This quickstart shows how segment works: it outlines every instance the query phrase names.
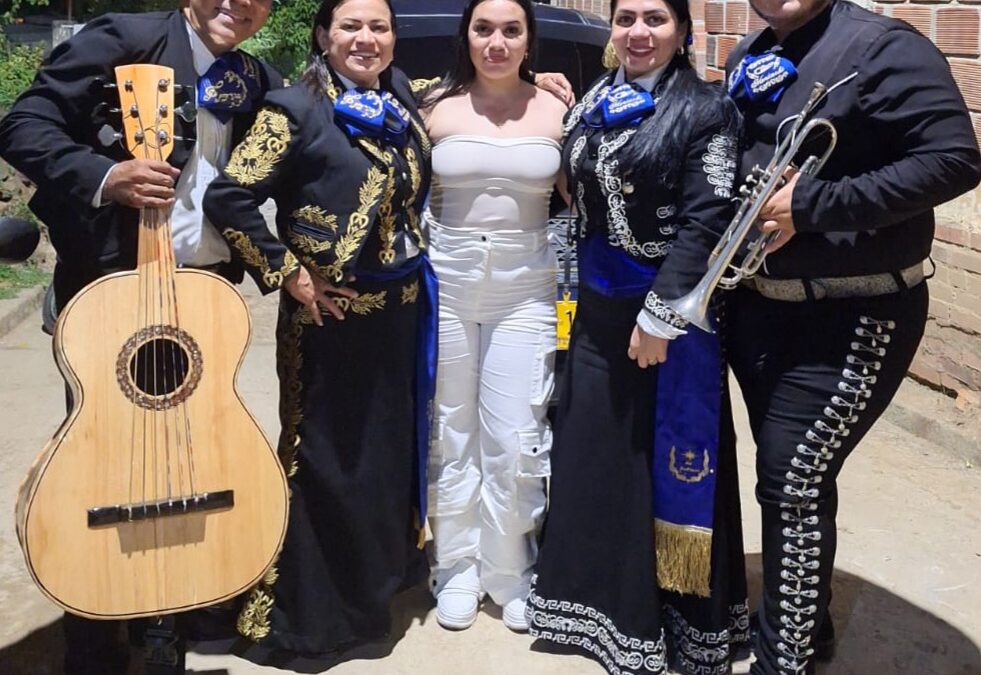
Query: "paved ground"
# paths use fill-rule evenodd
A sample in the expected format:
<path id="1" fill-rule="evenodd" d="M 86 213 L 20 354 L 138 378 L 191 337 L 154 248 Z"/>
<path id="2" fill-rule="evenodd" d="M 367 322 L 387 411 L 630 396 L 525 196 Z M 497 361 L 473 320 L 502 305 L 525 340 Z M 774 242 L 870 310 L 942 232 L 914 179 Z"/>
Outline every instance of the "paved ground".
<path id="1" fill-rule="evenodd" d="M 849 675 L 981 675 L 981 540 L 977 515 L 981 510 L 981 475 L 970 458 L 907 433 L 887 420 L 881 420 L 846 466 L 842 483 L 839 550 L 832 611 L 841 635 L 837 659 L 819 673 Z M 503 627 L 496 607 L 485 610 L 472 630 L 452 634 L 438 628 L 424 587 L 402 594 L 394 610 L 399 641 L 356 651 L 339 664 L 299 661 L 277 664 L 302 673 L 373 674 L 600 674 L 604 671 L 583 657 L 543 653 L 527 636 L 515 635 Z M 0 341 L 0 503 L 12 506 L 23 473 L 63 416 L 62 382 L 50 359 L 50 340 L 40 334 L 34 314 Z M 0 675 L 40 675 L 60 672 L 62 646 L 58 611 L 37 591 L 26 574 L 14 532 L 12 516 L 0 519 Z M 240 375 L 240 390 L 272 438 L 276 432 L 272 326 L 275 299 L 250 298 L 256 315 L 253 344 Z M 201 675 L 236 675 L 283 672 L 263 665 L 269 656 L 236 642 L 198 643 L 188 661 L 189 671 Z M 739 410 L 745 531 L 753 594 L 758 586 L 759 564 L 758 512 L 752 500 L 752 451 L 743 416 Z"/>

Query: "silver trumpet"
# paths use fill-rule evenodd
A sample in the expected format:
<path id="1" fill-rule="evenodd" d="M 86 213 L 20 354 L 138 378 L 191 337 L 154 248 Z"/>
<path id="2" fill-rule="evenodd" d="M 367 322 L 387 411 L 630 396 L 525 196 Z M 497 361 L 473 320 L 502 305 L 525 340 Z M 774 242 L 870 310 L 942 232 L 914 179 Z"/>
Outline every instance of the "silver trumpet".
<path id="1" fill-rule="evenodd" d="M 746 238 L 755 230 L 760 211 L 772 194 L 786 183 L 784 175 L 787 169 L 793 166 L 793 159 L 801 147 L 812 134 L 826 132 L 831 136 L 828 145 L 821 156 L 810 155 L 800 167 L 799 172 L 812 175 L 818 173 L 832 153 L 837 143 L 837 132 L 832 123 L 823 118 L 808 119 L 815 106 L 823 99 L 829 89 L 823 84 L 816 82 L 807 102 L 797 117 L 790 131 L 778 145 L 770 162 L 764 169 L 754 166 L 740 190 L 740 206 L 709 258 L 707 271 L 693 290 L 680 298 L 666 301 L 667 306 L 690 323 L 707 332 L 714 332 L 709 319 L 709 305 L 711 297 L 717 286 L 729 291 L 742 281 L 755 275 L 766 257 L 766 248 L 781 233 L 777 232 L 758 236 L 751 244 L 741 264 L 733 262 Z"/>

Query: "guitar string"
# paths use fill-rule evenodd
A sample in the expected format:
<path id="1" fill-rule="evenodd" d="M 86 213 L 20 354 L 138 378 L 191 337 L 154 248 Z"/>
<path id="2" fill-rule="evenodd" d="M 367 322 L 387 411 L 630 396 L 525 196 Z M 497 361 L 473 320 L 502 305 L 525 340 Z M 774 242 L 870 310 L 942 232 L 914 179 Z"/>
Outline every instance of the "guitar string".
<path id="1" fill-rule="evenodd" d="M 165 285 L 164 281 L 166 248 L 170 244 L 169 240 L 165 242 L 162 237 L 169 236 L 161 221 L 166 221 L 162 208 L 153 208 L 154 260 L 156 271 L 154 278 L 157 295 L 158 322 L 153 326 L 156 337 L 153 350 L 155 366 L 158 352 L 160 356 L 160 368 L 154 368 L 154 377 L 162 378 L 162 383 L 155 383 L 154 393 L 155 397 L 154 406 L 157 410 L 157 423 L 162 422 L 163 449 L 162 450 L 164 469 L 163 474 L 157 474 L 156 479 L 165 479 L 165 490 L 168 503 L 173 500 L 170 438 L 168 396 L 169 396 L 168 375 L 176 379 L 176 369 L 167 373 L 166 354 L 169 346 L 172 354 L 172 340 L 168 339 L 164 329 L 169 323 L 164 304 Z M 159 137 L 161 122 L 161 89 L 158 85 L 155 89 L 155 116 L 151 135 L 145 135 L 148 154 L 155 154 L 154 159 L 162 162 L 163 156 Z"/>

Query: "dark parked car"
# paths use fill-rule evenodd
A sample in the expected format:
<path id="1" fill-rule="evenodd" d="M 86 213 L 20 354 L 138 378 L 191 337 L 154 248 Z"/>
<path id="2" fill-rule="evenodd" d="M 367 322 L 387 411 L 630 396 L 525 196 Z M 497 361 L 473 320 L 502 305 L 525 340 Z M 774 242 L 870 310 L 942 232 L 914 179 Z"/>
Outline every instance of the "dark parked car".
<path id="1" fill-rule="evenodd" d="M 533 67 L 538 72 L 563 72 L 572 84 L 577 96 L 602 72 L 602 54 L 609 35 L 609 26 L 603 19 L 595 15 L 535 2 L 535 12 L 538 28 L 538 58 Z M 395 0 L 394 4 L 398 18 L 398 36 L 395 61 L 411 78 L 433 78 L 447 71 L 454 54 L 454 39 L 466 0 Z"/>

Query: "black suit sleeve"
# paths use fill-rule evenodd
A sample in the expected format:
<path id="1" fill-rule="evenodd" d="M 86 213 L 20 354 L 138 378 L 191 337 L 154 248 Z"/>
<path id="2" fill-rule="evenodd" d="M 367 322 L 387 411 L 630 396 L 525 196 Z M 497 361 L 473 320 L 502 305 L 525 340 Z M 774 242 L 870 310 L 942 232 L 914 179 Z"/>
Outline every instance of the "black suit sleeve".
<path id="1" fill-rule="evenodd" d="M 56 48 L 40 69 L 32 85 L 18 99 L 0 123 L 0 155 L 34 182 L 64 197 L 69 205 L 82 211 L 89 207 L 107 172 L 116 162 L 97 152 L 90 146 L 90 122 L 95 106 L 115 98 L 93 82 L 99 76 L 113 82 L 112 66 L 134 60 L 127 39 L 111 15 L 93 20 L 81 33 Z"/>
<path id="2" fill-rule="evenodd" d="M 925 37 L 911 31 L 893 30 L 885 33 L 872 43 L 863 58 L 858 82 L 861 111 L 871 122 L 880 137 L 888 139 L 895 155 L 885 159 L 881 167 L 857 176 L 831 180 L 802 176 L 793 193 L 793 217 L 796 229 L 802 232 L 855 231 L 887 227 L 956 197 L 977 185 L 981 176 L 981 160 L 969 115 L 943 56 Z"/>
<path id="3" fill-rule="evenodd" d="M 729 224 L 732 213 L 732 196 L 737 166 L 736 157 L 737 142 L 735 133 L 728 126 L 717 122 L 706 126 L 695 132 L 689 144 L 683 172 L 676 221 L 679 230 L 671 249 L 661 266 L 652 288 L 645 301 L 645 309 L 658 318 L 677 328 L 684 328 L 687 322 L 664 305 L 664 301 L 681 297 L 693 289 L 705 273 L 709 256 Z M 719 105 L 732 106 L 731 102 L 727 101 Z"/>
<path id="4" fill-rule="evenodd" d="M 286 177 L 302 143 L 300 139 L 300 125 L 282 108 L 266 104 L 258 113 L 255 121 L 243 140 L 235 148 L 224 170 L 210 185 L 202 203 L 207 218 L 226 239 L 262 292 L 267 293 L 280 288 L 285 278 L 297 270 L 299 266 L 297 259 L 277 237 L 270 232 L 259 208 L 267 199 L 273 196 Z"/>

